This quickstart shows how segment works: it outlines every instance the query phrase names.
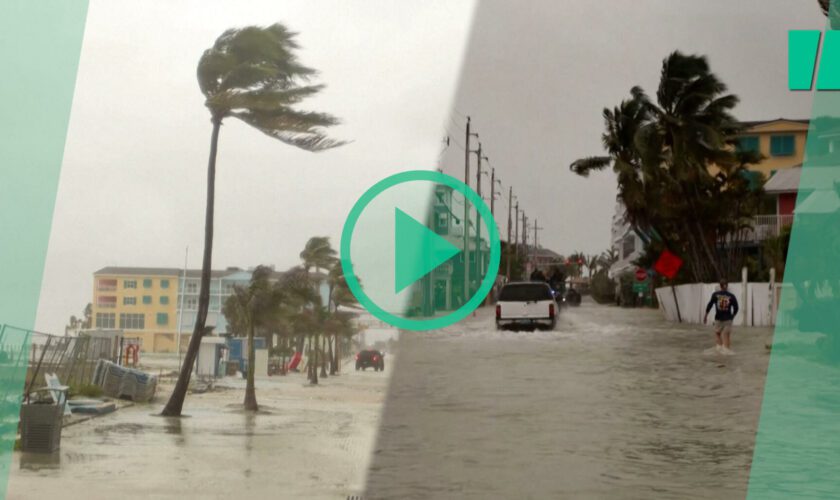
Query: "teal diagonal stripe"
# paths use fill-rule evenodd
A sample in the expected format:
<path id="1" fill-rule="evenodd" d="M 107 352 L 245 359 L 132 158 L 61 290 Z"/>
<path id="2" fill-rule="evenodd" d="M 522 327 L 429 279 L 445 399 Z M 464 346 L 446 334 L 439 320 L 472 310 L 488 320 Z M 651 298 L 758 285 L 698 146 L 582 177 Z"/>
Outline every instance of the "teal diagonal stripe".
<path id="1" fill-rule="evenodd" d="M 782 296 L 773 341 L 748 489 L 748 500 L 817 499 L 840 498 L 840 140 L 840 92 L 816 91 L 800 180 L 791 239 L 784 272 Z M 823 53 L 820 74 L 827 62 Z"/>
<path id="2" fill-rule="evenodd" d="M 788 37 L 788 66 L 789 90 L 811 90 L 813 85 L 813 79 L 821 32 L 817 30 L 790 30 Z"/>
<path id="3" fill-rule="evenodd" d="M 88 4 L 86 0 L 52 2 L 41 0 L 7 0 L 0 3 L 0 120 L 0 265 L 0 324 L 10 324 L 20 328 L 0 327 L 0 459 L 0 495 L 5 495 L 29 351 L 29 331 L 34 324 L 65 142 Z"/>

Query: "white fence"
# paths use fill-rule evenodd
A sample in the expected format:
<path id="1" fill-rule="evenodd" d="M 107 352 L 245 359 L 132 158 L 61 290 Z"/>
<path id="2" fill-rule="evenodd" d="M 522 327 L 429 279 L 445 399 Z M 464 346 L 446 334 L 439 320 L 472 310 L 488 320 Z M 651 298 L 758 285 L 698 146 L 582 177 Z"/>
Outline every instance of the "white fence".
<path id="1" fill-rule="evenodd" d="M 734 325 L 745 326 L 771 326 L 775 325 L 781 291 L 778 283 L 759 283 L 740 283 L 730 283 L 728 288 L 730 292 L 736 296 L 739 304 L 739 312 L 734 321 Z M 702 324 L 706 308 L 712 293 L 720 287 L 716 284 L 696 283 L 655 289 L 660 308 L 668 321 L 695 324 Z M 714 309 L 710 313 L 709 322 L 713 320 Z"/>

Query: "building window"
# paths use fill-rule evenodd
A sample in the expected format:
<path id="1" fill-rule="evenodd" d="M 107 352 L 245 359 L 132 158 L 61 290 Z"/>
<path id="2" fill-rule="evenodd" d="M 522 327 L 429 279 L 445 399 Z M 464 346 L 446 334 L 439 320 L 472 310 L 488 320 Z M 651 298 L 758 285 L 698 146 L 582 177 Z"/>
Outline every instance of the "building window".
<path id="1" fill-rule="evenodd" d="M 105 329 L 112 329 L 116 327 L 115 313 L 96 313 L 95 322 L 95 327 Z"/>
<path id="2" fill-rule="evenodd" d="M 793 135 L 779 135 L 775 136 L 771 136 L 770 151 L 772 156 L 792 156 L 795 152 L 795 139 Z"/>
<path id="3" fill-rule="evenodd" d="M 124 289 L 135 289 L 137 288 L 137 284 L 136 280 L 124 280 L 123 285 Z"/>
<path id="4" fill-rule="evenodd" d="M 123 305 L 136 305 L 136 297 L 124 297 L 123 300 Z"/>
<path id="5" fill-rule="evenodd" d="M 199 293 L 198 292 L 198 283 L 194 282 L 188 282 L 185 287 L 186 293 L 193 294 Z"/>
<path id="6" fill-rule="evenodd" d="M 226 295 L 230 295 L 233 293 L 235 284 L 229 282 L 224 284 L 223 289 L 223 293 Z"/>
<path id="7" fill-rule="evenodd" d="M 119 322 L 119 328 L 124 329 L 139 329 L 141 330 L 145 328 L 145 314 L 138 314 L 120 313 Z"/>
<path id="8" fill-rule="evenodd" d="M 157 313 L 156 322 L 158 326 L 164 326 L 168 325 L 169 320 L 168 319 L 168 314 L 166 313 Z"/>
<path id="9" fill-rule="evenodd" d="M 186 297 L 185 300 L 184 308 L 187 310 L 196 310 L 198 302 L 197 298 L 193 297 Z"/>
<path id="10" fill-rule="evenodd" d="M 737 138 L 736 146 L 736 150 L 740 152 L 753 152 L 757 153 L 760 152 L 760 138 L 757 136 L 745 136 Z"/>
<path id="11" fill-rule="evenodd" d="M 143 283 L 144 288 L 151 288 L 152 286 L 152 279 L 145 279 L 144 278 Z"/>
<path id="12" fill-rule="evenodd" d="M 97 289 L 100 291 L 112 291 L 116 290 L 117 286 L 117 279 L 101 279 L 97 281 Z"/>
<path id="13" fill-rule="evenodd" d="M 635 250 L 635 243 L 636 243 L 634 235 L 629 235 L 625 237 L 622 243 L 622 258 L 626 258 L 632 254 Z"/>
<path id="14" fill-rule="evenodd" d="M 169 303 L 169 297 L 167 296 L 161 296 L 160 299 L 160 304 L 163 305 L 168 305 Z"/>
<path id="15" fill-rule="evenodd" d="M 147 304 L 147 305 L 152 303 L 152 297 L 147 295 L 144 295 L 142 299 L 143 304 Z"/>
<path id="16" fill-rule="evenodd" d="M 163 279 L 161 280 L 160 281 L 160 286 L 165 289 L 169 287 L 169 280 L 167 279 Z"/>
<path id="17" fill-rule="evenodd" d="M 97 307 L 102 308 L 115 308 L 117 303 L 117 296 L 99 296 L 97 299 Z"/>

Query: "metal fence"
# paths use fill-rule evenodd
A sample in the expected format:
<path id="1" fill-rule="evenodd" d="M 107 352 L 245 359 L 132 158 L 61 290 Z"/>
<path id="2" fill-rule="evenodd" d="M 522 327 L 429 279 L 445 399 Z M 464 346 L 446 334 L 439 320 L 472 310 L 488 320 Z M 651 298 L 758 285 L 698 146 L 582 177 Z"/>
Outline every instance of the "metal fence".
<path id="1" fill-rule="evenodd" d="M 104 359 L 118 363 L 121 350 L 122 337 L 107 338 L 83 336 L 73 337 L 52 335 L 7 325 L 0 325 L 0 385 L 10 389 L 16 387 L 25 394 L 32 389 L 45 386 L 44 373 L 56 374 L 63 385 L 78 386 L 92 383 L 94 371 L 98 360 Z"/>

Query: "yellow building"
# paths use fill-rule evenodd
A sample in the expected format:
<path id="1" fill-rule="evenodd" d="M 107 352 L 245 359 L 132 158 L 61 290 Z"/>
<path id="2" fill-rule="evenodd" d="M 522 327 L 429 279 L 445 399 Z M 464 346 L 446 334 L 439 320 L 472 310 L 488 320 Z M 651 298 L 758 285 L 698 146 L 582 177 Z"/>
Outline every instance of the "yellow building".
<path id="1" fill-rule="evenodd" d="M 742 122 L 745 127 L 744 131 L 738 135 L 739 149 L 758 152 L 762 155 L 763 159 L 760 163 L 750 166 L 750 170 L 762 172 L 766 180 L 779 170 L 801 166 L 804 157 L 809 120 L 779 118 L 774 120 Z"/>
<path id="2" fill-rule="evenodd" d="M 141 350 L 147 352 L 175 352 L 177 325 L 179 270 L 166 268 L 106 267 L 94 273 L 93 308 L 93 327 L 99 329 L 122 329 L 126 338 L 138 338 L 141 343 Z M 189 334 L 181 342 L 188 342 Z"/>

